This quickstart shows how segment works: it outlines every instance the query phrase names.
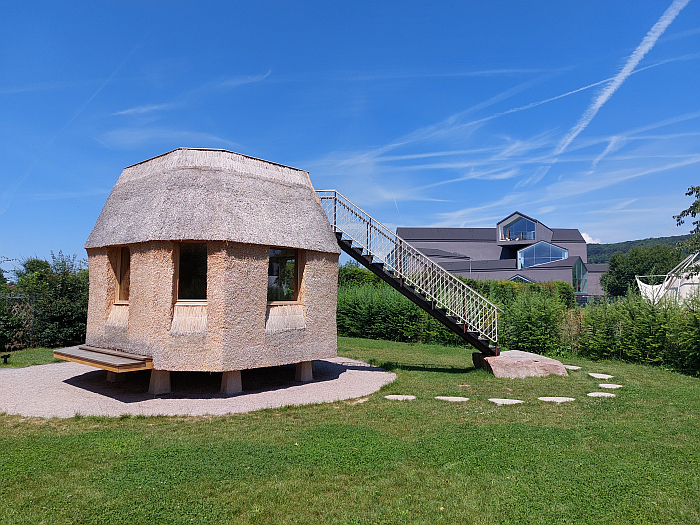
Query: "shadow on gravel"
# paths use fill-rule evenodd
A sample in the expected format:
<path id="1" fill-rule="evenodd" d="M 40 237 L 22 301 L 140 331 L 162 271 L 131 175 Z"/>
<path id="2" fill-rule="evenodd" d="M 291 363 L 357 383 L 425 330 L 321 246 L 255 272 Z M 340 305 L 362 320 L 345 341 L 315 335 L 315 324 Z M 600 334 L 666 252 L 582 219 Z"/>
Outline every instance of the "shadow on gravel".
<path id="1" fill-rule="evenodd" d="M 66 379 L 63 383 L 126 403 L 132 403 L 151 399 L 155 396 L 148 394 L 150 370 L 125 373 L 123 381 L 115 383 L 106 382 L 107 372 L 103 370 L 96 370 Z M 172 393 L 157 397 L 165 399 L 201 399 L 228 398 L 233 396 L 219 393 L 222 372 L 171 372 L 171 385 Z M 242 370 L 241 375 L 244 391 L 236 396 L 280 390 L 307 384 L 295 381 L 296 365 L 285 365 L 281 366 Z M 350 361 L 346 363 L 335 363 L 327 361 L 314 361 L 314 380 L 310 383 L 317 383 L 335 380 L 342 374 L 351 370 L 374 371 L 382 371 L 382 369 L 371 365 L 359 365 Z"/>

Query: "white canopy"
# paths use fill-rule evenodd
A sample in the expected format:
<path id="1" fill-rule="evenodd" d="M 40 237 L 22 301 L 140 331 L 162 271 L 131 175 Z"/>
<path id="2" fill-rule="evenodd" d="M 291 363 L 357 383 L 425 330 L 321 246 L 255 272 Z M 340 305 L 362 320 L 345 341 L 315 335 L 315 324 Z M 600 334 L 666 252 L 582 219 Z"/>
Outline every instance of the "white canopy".
<path id="1" fill-rule="evenodd" d="M 691 296 L 697 293 L 700 282 L 700 274 L 696 273 L 698 264 L 700 264 L 700 252 L 689 256 L 664 276 L 636 276 L 636 280 L 642 296 L 654 303 L 657 303 L 663 299 L 668 299 L 676 301 L 684 301 Z M 653 277 L 665 277 L 661 284 L 652 285 L 644 283 L 641 279 L 647 279 Z"/>

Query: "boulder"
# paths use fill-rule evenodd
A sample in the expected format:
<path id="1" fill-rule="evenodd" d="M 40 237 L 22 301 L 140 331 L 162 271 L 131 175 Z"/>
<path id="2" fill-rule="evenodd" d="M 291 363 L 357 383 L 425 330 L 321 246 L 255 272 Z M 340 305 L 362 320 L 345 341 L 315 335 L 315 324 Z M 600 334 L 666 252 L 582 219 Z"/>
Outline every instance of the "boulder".
<path id="1" fill-rule="evenodd" d="M 478 353 L 473 353 L 473 360 L 475 368 L 483 368 L 494 374 L 495 377 L 517 378 L 534 377 L 542 377 L 551 374 L 563 376 L 568 376 L 567 370 L 560 361 L 533 353 L 515 350 L 501 352 L 499 356 L 488 356 Z"/>

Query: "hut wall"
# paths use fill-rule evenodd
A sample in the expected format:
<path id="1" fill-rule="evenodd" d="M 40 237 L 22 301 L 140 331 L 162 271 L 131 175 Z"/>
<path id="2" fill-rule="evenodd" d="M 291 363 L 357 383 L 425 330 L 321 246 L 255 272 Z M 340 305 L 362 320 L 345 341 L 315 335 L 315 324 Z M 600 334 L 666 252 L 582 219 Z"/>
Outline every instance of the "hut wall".
<path id="1" fill-rule="evenodd" d="M 88 249 L 90 280 L 87 344 L 151 356 L 155 369 L 186 371 L 215 371 L 238 370 L 292 363 L 337 356 L 336 320 L 337 254 L 300 250 L 299 263 L 301 279 L 297 311 L 303 312 L 305 328 L 265 333 L 265 320 L 268 309 L 267 300 L 267 276 L 270 247 L 221 241 L 207 243 L 207 288 L 206 319 L 203 323 L 189 323 L 193 330 L 172 330 L 175 300 L 176 244 L 168 241 L 156 241 L 130 245 L 131 255 L 130 301 L 128 305 L 115 305 L 117 248 Z M 203 307 L 189 307 L 194 316 Z"/>

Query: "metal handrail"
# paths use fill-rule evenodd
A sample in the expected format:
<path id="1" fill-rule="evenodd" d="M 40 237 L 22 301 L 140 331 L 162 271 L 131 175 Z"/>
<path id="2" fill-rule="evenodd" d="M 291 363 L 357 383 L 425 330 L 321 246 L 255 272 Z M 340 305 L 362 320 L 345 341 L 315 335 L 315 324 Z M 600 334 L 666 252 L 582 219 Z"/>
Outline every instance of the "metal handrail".
<path id="1" fill-rule="evenodd" d="M 328 217 L 334 231 L 340 233 L 366 252 L 372 262 L 382 262 L 386 270 L 390 270 L 395 278 L 401 279 L 440 308 L 444 308 L 450 316 L 454 317 L 470 331 L 478 333 L 482 337 L 497 343 L 497 314 L 500 309 L 495 305 L 398 236 L 392 231 L 372 217 L 336 190 L 317 190 L 324 211 Z"/>

